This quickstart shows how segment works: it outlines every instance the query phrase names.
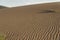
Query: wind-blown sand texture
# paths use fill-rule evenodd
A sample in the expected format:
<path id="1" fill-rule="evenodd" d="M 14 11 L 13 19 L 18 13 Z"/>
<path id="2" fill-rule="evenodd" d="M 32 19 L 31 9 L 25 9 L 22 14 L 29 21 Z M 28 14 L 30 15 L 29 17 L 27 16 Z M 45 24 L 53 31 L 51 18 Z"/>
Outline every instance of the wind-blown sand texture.
<path id="1" fill-rule="evenodd" d="M 60 4 L 58 1 L 57 3 L 53 3 L 41 4 L 32 5 L 19 7 L 12 8 L 8 8 L 0 10 L 0 33 L 3 33 L 5 36 L 5 40 L 60 40 L 59 37 L 60 39 Z M 47 11 L 42 11 L 45 10 L 50 10 L 49 12 Z M 51 9 L 52 9 L 53 10 L 51 10 Z M 54 12 L 51 12 L 52 11 Z"/>

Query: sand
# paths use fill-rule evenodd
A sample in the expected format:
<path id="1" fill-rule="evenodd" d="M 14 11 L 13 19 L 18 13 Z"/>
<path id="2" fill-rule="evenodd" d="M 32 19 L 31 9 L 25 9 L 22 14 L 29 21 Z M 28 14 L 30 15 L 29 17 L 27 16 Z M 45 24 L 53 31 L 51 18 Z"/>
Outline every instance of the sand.
<path id="1" fill-rule="evenodd" d="M 52 3 L 40 4 L 25 6 L 20 7 L 8 8 L 0 10 L 0 33 L 3 33 L 5 36 L 5 40 L 59 40 L 60 32 L 60 3 L 59 2 L 55 3 Z M 51 10 L 49 9 L 53 9 L 54 12 L 45 12 L 42 10 Z"/>

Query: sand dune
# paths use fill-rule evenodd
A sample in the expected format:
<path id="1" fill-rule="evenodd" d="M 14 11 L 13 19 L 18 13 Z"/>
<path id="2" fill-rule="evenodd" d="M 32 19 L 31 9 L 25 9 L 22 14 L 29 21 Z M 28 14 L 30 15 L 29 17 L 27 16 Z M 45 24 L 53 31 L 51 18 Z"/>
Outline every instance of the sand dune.
<path id="1" fill-rule="evenodd" d="M 9 7 L 1 6 L 0 4 L 0 9 L 4 9 Z"/>
<path id="2" fill-rule="evenodd" d="M 53 3 L 41 4 L 32 5 L 19 7 L 9 8 L 4 9 L 0 10 L 0 33 L 3 33 L 5 36 L 5 40 L 59 40 L 60 30 L 59 32 L 60 28 L 60 4 L 58 1 L 57 3 Z M 45 12 L 45 10 L 46 10 L 46 11 Z M 48 10 L 49 10 L 49 11 L 48 12 Z M 52 11 L 54 12 L 51 12 Z"/>

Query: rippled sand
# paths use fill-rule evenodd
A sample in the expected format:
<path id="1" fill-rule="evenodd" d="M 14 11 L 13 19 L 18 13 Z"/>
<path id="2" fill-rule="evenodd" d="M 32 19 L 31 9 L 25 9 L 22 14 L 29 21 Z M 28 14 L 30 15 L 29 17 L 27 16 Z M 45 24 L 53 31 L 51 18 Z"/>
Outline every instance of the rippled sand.
<path id="1" fill-rule="evenodd" d="M 60 3 L 58 2 L 59 3 L 54 3 L 40 4 L 33 5 L 18 7 L 12 8 L 8 8 L 0 10 L 0 33 L 3 33 L 5 36 L 5 40 L 59 40 L 60 32 Z M 53 9 L 54 12 L 45 12 L 45 14 L 43 10 L 51 10 L 49 9 Z"/>

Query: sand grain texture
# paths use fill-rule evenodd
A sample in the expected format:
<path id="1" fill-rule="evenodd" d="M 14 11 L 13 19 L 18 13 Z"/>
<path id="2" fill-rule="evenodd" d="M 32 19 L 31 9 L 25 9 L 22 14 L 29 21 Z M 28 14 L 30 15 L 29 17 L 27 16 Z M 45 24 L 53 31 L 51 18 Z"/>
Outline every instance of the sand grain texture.
<path id="1" fill-rule="evenodd" d="M 4 33 L 6 35 L 5 40 L 60 40 L 59 37 L 60 39 L 60 3 L 50 3 L 46 4 L 40 4 L 28 6 L 17 7 L 15 8 L 10 8 L 2 10 L 0 10 L 0 32 Z M 54 12 L 49 13 L 51 12 L 46 13 L 48 12 L 44 13 L 43 14 L 44 11 L 43 10 L 49 10 L 52 9 L 56 12 Z M 42 11 L 42 14 L 41 12 Z"/>

